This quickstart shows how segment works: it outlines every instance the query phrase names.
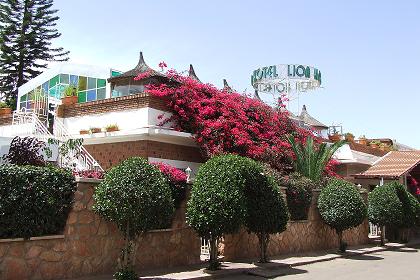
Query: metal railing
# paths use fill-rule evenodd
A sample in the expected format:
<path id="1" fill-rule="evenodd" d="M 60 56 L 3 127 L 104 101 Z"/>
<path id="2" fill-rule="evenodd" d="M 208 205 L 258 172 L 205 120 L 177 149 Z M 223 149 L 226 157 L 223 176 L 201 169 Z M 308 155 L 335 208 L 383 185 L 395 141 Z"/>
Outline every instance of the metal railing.
<path id="1" fill-rule="evenodd" d="M 50 139 L 55 139 L 63 143 L 71 140 L 71 138 L 63 123 L 57 118 L 54 119 L 53 135 L 48 129 L 44 123 L 40 120 L 35 112 L 23 110 L 23 111 L 13 113 L 12 127 L 8 132 L 9 136 L 30 136 L 35 137 L 40 140 L 46 142 Z M 98 163 L 82 145 L 75 145 L 73 148 L 68 150 L 65 156 L 59 155 L 59 165 L 69 167 L 77 171 L 84 170 L 99 170 L 104 171 Z"/>

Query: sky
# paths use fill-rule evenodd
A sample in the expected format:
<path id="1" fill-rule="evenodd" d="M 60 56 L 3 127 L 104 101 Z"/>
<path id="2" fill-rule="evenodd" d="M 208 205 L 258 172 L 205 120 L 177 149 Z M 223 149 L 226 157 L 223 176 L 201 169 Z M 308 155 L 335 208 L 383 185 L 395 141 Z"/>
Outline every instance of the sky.
<path id="1" fill-rule="evenodd" d="M 239 92 L 245 91 L 252 92 L 250 77 L 254 69 L 275 64 L 300 64 L 314 66 L 322 72 L 323 88 L 300 96 L 299 102 L 295 101 L 290 104 L 290 110 L 296 113 L 304 103 L 309 113 L 326 125 L 339 124 L 343 126 L 343 132 L 352 132 L 356 137 L 364 135 L 368 138 L 390 138 L 407 145 L 420 149 L 420 97 L 419 93 L 420 75 L 420 1 L 322 1 L 301 0 L 297 1 L 270 1 L 226 0 L 198 1 L 156 0 L 152 1 L 114 0 L 55 0 L 54 5 L 60 17 L 57 26 L 62 36 L 53 43 L 70 51 L 70 62 L 107 66 L 124 71 L 131 69 L 137 64 L 139 52 L 143 51 L 147 64 L 157 70 L 159 61 L 165 61 L 170 68 L 183 71 L 193 64 L 197 75 L 202 81 L 222 87 L 222 79 L 226 78 L 231 86 Z"/>

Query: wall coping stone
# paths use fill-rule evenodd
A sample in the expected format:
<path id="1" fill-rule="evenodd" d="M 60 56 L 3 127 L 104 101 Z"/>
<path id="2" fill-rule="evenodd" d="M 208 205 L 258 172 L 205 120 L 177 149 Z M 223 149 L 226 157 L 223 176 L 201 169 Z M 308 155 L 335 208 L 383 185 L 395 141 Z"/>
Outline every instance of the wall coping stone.
<path id="1" fill-rule="evenodd" d="M 66 237 L 63 235 L 50 235 L 48 236 L 30 237 L 29 239 L 19 238 L 4 239 L 0 239 L 0 243 L 18 242 L 28 241 L 45 240 L 63 239 Z"/>
<path id="2" fill-rule="evenodd" d="M 94 183 L 98 184 L 103 181 L 101 180 L 103 179 L 87 178 L 79 177 L 75 177 L 75 181 L 78 183 Z"/>

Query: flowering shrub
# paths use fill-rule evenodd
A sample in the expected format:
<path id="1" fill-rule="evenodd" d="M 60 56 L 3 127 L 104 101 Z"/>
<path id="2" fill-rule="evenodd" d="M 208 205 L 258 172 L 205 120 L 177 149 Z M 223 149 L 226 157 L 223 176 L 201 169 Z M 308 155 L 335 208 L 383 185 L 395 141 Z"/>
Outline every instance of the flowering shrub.
<path id="1" fill-rule="evenodd" d="M 232 153 L 267 162 L 279 171 L 291 166 L 289 158 L 292 156 L 289 144 L 284 135 L 291 134 L 302 140 L 311 133 L 300 129 L 294 125 L 288 117 L 287 111 L 281 108 L 274 109 L 259 100 L 233 92 L 220 90 L 209 84 L 203 84 L 193 79 L 179 75 L 174 70 L 169 70 L 166 74 L 172 83 L 148 86 L 148 93 L 158 97 L 164 97 L 173 114 L 169 117 L 162 119 L 161 124 L 172 123 L 175 130 L 191 132 L 206 157 L 223 153 Z M 142 77 L 136 77 L 137 81 Z"/>
<path id="2" fill-rule="evenodd" d="M 283 185 L 286 186 L 287 201 L 287 205 L 290 213 L 291 220 L 306 220 L 308 217 L 308 213 L 310 206 L 312 198 L 312 190 L 316 188 L 316 186 L 311 179 L 305 177 L 296 172 L 288 176 L 283 178 Z"/>
<path id="3" fill-rule="evenodd" d="M 186 194 L 187 182 L 187 177 L 186 173 L 174 167 L 164 163 L 158 162 L 160 163 L 151 163 L 159 169 L 168 180 L 171 188 L 171 192 L 175 207 L 178 208 L 180 204 L 185 198 Z"/>
<path id="4" fill-rule="evenodd" d="M 104 177 L 104 173 L 103 171 L 95 170 L 84 170 L 82 171 L 73 171 L 73 175 L 76 177 L 87 178 L 99 179 L 103 179 Z"/>

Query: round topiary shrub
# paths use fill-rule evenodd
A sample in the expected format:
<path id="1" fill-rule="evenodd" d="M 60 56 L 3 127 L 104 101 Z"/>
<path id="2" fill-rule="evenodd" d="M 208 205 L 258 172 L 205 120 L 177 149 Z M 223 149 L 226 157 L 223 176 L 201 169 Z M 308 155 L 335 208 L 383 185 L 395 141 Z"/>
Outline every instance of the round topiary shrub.
<path id="1" fill-rule="evenodd" d="M 418 220 L 420 206 L 416 198 L 409 193 L 402 184 L 396 182 L 391 182 L 375 188 L 373 191 L 369 193 L 369 202 L 368 213 L 369 221 L 381 227 L 387 226 L 387 236 L 391 237 L 391 239 L 396 238 L 398 228 L 410 228 L 414 226 Z M 384 236 L 381 234 L 381 243 L 384 244 Z"/>
<path id="2" fill-rule="evenodd" d="M 315 184 L 313 183 L 311 179 L 307 178 L 296 172 L 291 174 L 288 178 L 283 178 L 283 184 L 286 188 L 287 201 L 287 205 L 290 215 L 291 220 L 306 220 L 308 217 L 308 212 L 311 204 L 312 198 L 312 190 L 316 188 Z"/>
<path id="3" fill-rule="evenodd" d="M 323 188 L 318 199 L 318 209 L 325 223 L 335 230 L 339 238 L 339 246 L 341 251 L 345 251 L 346 245 L 342 240 L 342 233 L 343 231 L 360 225 L 366 217 L 367 213 L 367 208 L 358 190 L 352 183 L 339 179 L 334 179 L 330 179 L 326 187 Z"/>
<path id="4" fill-rule="evenodd" d="M 217 240 L 224 234 L 234 233 L 238 230 L 245 220 L 246 208 L 244 192 L 245 178 L 241 170 L 244 164 L 244 158 L 236 155 L 221 155 L 212 158 L 200 166 L 191 190 L 191 197 L 187 204 L 186 214 L 188 224 L 203 238 L 209 240 L 210 244 L 210 269 L 217 269 L 219 265 L 217 258 Z"/>
<path id="5" fill-rule="evenodd" d="M 288 212 L 286 204 L 280 191 L 275 179 L 264 172 L 264 167 L 259 163 L 250 159 L 246 159 L 243 170 L 246 180 L 245 184 L 246 214 L 245 224 L 249 231 L 254 233 L 258 236 L 260 251 L 260 262 L 268 262 L 267 249 L 271 234 L 283 232 L 286 228 L 288 219 Z"/>
<path id="6" fill-rule="evenodd" d="M 123 234 L 126 242 L 120 259 L 119 270 L 114 276 L 118 279 L 128 279 L 126 275 L 135 275 L 132 255 L 136 247 L 135 241 L 139 234 L 150 230 L 167 228 L 171 225 L 171 221 L 174 211 L 174 204 L 171 195 L 171 190 L 167 180 L 157 168 L 148 163 L 146 159 L 135 157 L 124 161 L 107 172 L 104 179 L 99 185 L 95 191 L 94 197 L 95 201 L 94 210 L 106 219 L 115 223 Z"/>

